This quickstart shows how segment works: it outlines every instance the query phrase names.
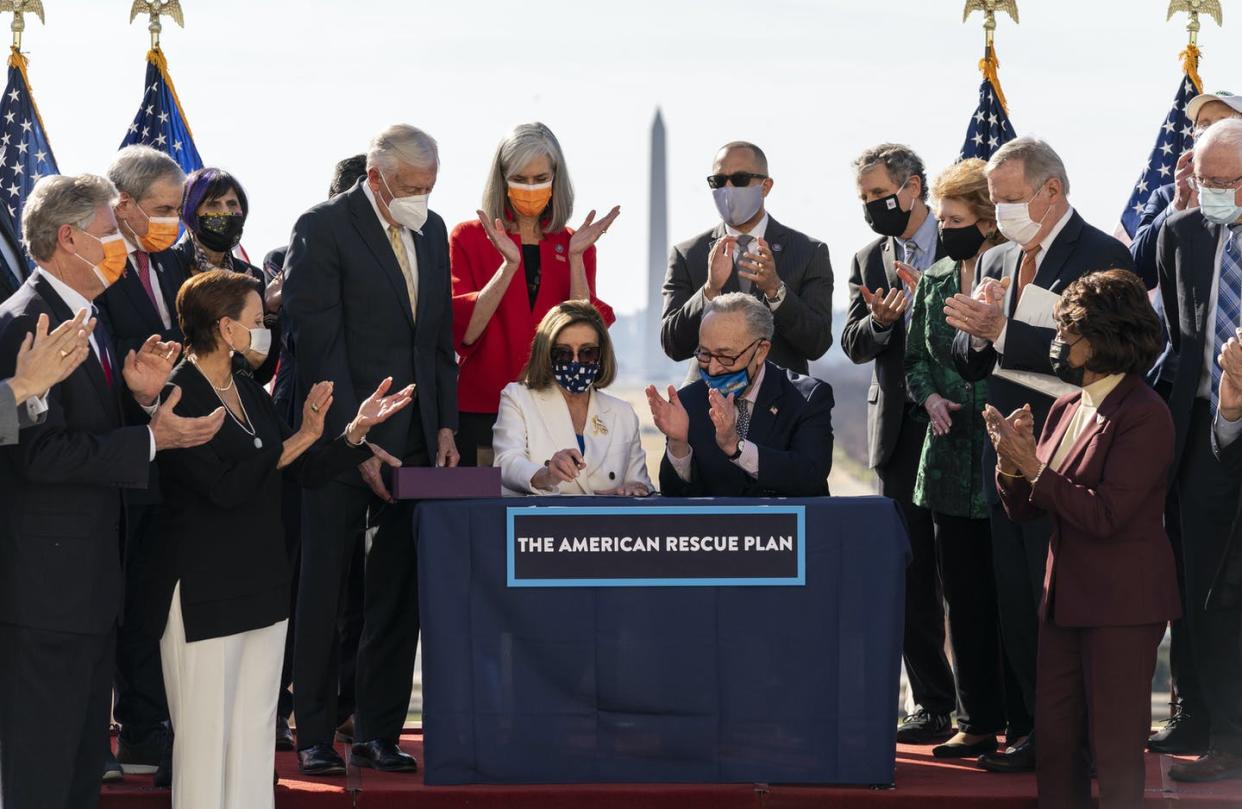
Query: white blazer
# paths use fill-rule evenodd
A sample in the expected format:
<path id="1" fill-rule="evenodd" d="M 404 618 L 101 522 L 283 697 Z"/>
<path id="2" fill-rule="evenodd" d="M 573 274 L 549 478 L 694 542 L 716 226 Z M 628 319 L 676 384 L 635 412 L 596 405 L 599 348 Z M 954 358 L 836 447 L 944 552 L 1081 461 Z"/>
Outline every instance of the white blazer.
<path id="1" fill-rule="evenodd" d="M 534 489 L 529 481 L 557 451 L 578 447 L 568 406 L 558 387 L 554 385 L 542 390 L 532 390 L 516 381 L 502 389 L 493 438 L 494 465 L 501 469 L 504 495 L 544 494 L 591 495 L 631 482 L 641 483 L 655 491 L 646 469 L 646 459 L 640 441 L 638 416 L 627 402 L 592 388 L 583 436 L 585 447 L 583 459 L 586 466 L 574 481 L 563 482 L 555 489 Z"/>

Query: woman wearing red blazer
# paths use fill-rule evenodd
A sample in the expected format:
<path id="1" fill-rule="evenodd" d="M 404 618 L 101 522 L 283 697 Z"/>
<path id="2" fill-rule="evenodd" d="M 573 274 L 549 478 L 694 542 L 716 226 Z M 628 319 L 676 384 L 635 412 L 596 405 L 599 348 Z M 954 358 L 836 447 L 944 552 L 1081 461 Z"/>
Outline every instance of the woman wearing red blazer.
<path id="1" fill-rule="evenodd" d="M 1174 437 L 1170 412 L 1141 376 L 1159 353 L 1162 333 L 1138 276 L 1122 269 L 1086 275 L 1066 288 L 1055 310 L 1057 329 L 1050 356 L 1056 376 L 1082 389 L 1057 399 L 1036 444 L 1029 408 L 1016 411 L 1007 418 L 989 406 L 984 417 L 998 454 L 997 485 L 1007 514 L 1017 522 L 1049 514 L 1053 525 L 1041 602 L 1036 690 L 1037 781 L 1040 807 L 1091 807 L 1090 763 L 1093 759 L 1098 776 L 1101 809 L 1142 806 L 1144 785 L 1144 747 L 1150 732 L 1150 684 L 1166 622 L 1181 615 L 1172 549 L 1163 527 L 1163 508 Z"/>
<path id="2" fill-rule="evenodd" d="M 454 341 L 459 357 L 459 430 L 457 438 L 462 465 L 491 465 L 492 430 L 497 418 L 501 388 L 519 378 L 539 322 L 550 309 L 567 300 L 590 300 L 609 326 L 616 320 L 612 309 L 595 296 L 595 242 L 619 215 L 619 206 L 597 222 L 592 210 L 576 233 L 566 227 L 573 205 L 573 189 L 558 140 L 544 124 L 520 124 L 498 145 L 478 218 L 458 225 L 450 236 Z"/>

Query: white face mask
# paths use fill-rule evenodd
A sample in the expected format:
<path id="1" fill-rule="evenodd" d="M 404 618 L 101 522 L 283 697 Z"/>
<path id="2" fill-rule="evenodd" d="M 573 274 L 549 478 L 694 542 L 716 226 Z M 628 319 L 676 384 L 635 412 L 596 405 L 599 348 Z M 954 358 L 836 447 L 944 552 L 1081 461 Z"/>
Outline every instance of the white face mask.
<path id="1" fill-rule="evenodd" d="M 1010 241 L 1023 246 L 1028 244 L 1035 238 L 1051 210 L 1050 205 L 1039 222 L 1032 220 L 1029 211 L 1030 202 L 1034 200 L 1034 195 L 1030 201 L 1019 203 L 996 203 L 996 214 L 997 226 L 1001 233 Z M 1035 197 L 1041 192 L 1037 191 Z"/>
<path id="2" fill-rule="evenodd" d="M 253 328 L 249 329 L 250 337 L 250 343 L 249 350 L 256 354 L 266 357 L 270 351 L 272 343 L 272 333 L 270 329 L 265 328 Z"/>
<path id="3" fill-rule="evenodd" d="M 391 190 L 384 176 L 381 171 L 380 177 L 385 189 L 391 198 L 387 205 L 391 217 L 399 224 L 421 234 L 421 229 L 428 217 L 428 194 L 416 195 L 404 197 L 396 197 Z"/>
<path id="4" fill-rule="evenodd" d="M 1230 188 L 1222 189 L 1201 187 L 1198 189 L 1200 204 L 1200 209 L 1204 217 L 1214 224 L 1227 225 L 1235 222 L 1242 217 L 1242 207 L 1236 203 L 1237 195 L 1237 190 Z"/>

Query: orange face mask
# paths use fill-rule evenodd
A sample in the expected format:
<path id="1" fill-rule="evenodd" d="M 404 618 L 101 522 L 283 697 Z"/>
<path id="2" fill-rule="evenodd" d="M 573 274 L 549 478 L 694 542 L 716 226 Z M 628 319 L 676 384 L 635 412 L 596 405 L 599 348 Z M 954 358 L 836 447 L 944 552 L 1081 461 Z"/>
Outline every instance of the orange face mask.
<path id="1" fill-rule="evenodd" d="M 529 217 L 535 217 L 541 215 L 552 198 L 552 181 L 539 184 L 532 184 L 508 183 L 508 198 L 515 212 L 519 215 Z"/>
<path id="2" fill-rule="evenodd" d="M 98 264 L 91 265 L 92 269 L 105 288 L 110 286 L 118 280 L 125 272 L 128 261 L 128 253 L 124 241 L 119 233 L 99 238 L 85 231 L 81 231 L 86 235 L 98 241 L 103 249 L 104 256 Z M 78 255 L 79 259 L 89 264 L 86 259 Z"/>
<path id="3" fill-rule="evenodd" d="M 138 237 L 143 250 L 150 253 L 160 252 L 169 248 L 176 242 L 180 232 L 180 219 L 176 217 L 152 217 L 139 205 L 135 205 L 138 209 L 148 220 L 147 234 Z"/>

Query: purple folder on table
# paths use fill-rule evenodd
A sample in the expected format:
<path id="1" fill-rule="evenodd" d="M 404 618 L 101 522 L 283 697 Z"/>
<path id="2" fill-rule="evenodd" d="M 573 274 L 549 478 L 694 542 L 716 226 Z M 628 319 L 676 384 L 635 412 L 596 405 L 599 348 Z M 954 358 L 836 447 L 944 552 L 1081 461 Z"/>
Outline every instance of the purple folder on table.
<path id="1" fill-rule="evenodd" d="M 401 467 L 393 471 L 393 494 L 396 499 L 448 499 L 497 498 L 502 496 L 502 490 L 500 469 L 495 467 Z"/>

